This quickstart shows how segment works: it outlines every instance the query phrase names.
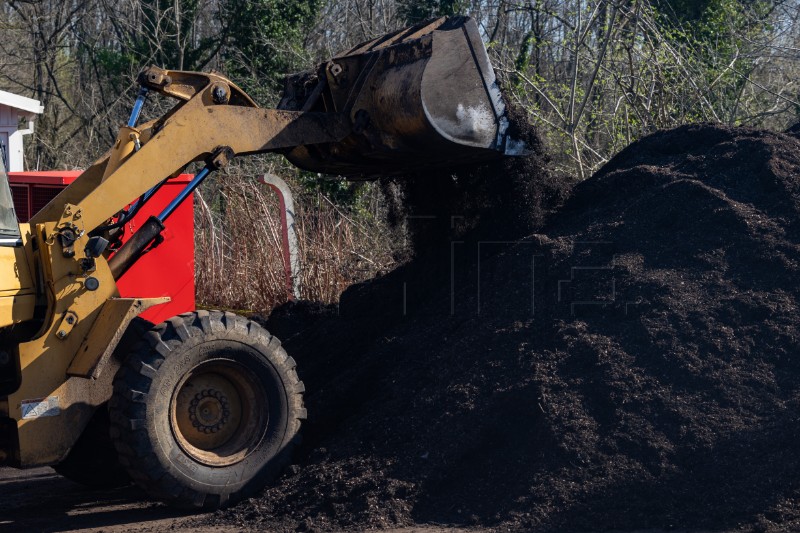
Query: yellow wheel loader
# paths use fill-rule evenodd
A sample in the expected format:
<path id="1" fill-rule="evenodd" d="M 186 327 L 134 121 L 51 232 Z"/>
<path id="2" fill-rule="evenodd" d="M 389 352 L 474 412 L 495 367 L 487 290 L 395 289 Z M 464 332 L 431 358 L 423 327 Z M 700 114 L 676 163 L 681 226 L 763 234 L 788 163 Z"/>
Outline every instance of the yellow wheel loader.
<path id="1" fill-rule="evenodd" d="M 145 310 L 168 300 L 143 294 L 136 298 L 120 298 L 115 282 L 145 253 L 157 245 L 173 211 L 211 173 L 236 156 L 277 151 L 303 169 L 364 179 L 521 153 L 521 145 L 508 137 L 503 101 L 476 24 L 467 17 L 438 19 L 366 42 L 308 72 L 289 76 L 278 109 L 260 109 L 240 88 L 219 74 L 145 69 L 139 77 L 140 90 L 128 124 L 122 126 L 114 146 L 26 224 L 17 224 L 5 171 L 0 178 L 0 464 L 20 468 L 52 465 L 67 477 L 91 485 L 110 485 L 131 479 L 154 497 L 180 507 L 213 509 L 235 502 L 263 486 L 286 465 L 306 414 L 295 364 L 278 340 L 253 321 L 227 312 L 195 310 L 154 326 L 136 317 Z M 109 246 L 123 226 L 165 181 L 196 161 L 205 166 L 160 215 L 151 218 L 120 246 Z M 140 124 L 139 117 L 148 95 L 172 99 L 175 105 L 161 118 Z"/>

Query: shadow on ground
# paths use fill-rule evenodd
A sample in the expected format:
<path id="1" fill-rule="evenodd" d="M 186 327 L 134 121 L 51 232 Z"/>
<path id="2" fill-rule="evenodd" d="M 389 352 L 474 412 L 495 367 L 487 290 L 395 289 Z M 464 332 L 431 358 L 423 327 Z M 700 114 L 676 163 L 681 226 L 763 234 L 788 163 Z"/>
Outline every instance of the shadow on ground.
<path id="1" fill-rule="evenodd" d="M 47 467 L 25 471 L 3 468 L 0 471 L 0 499 L 3 503 L 0 512 L 0 532 L 23 531 L 53 532 L 100 528 L 106 531 L 151 530 L 155 531 L 164 529 L 164 521 L 174 522 L 187 516 L 185 512 L 178 511 L 148 500 L 144 493 L 134 486 L 113 489 L 91 490 L 63 478 Z"/>

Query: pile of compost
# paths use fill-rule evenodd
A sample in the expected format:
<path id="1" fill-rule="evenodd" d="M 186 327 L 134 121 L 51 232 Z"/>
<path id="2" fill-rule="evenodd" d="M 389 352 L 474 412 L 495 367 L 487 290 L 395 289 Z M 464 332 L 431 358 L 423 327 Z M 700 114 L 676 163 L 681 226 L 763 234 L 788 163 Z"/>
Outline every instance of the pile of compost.
<path id="1" fill-rule="evenodd" d="M 722 529 L 790 530 L 800 523 L 800 138 L 787 134 L 698 124 L 654 134 L 628 147 L 594 176 L 575 187 L 569 199 L 535 234 L 519 239 L 525 224 L 492 224 L 491 231 L 463 232 L 437 241 L 408 264 L 382 278 L 348 289 L 337 307 L 300 303 L 278 309 L 265 323 L 295 358 L 308 392 L 304 446 L 291 470 L 270 489 L 213 518 L 216 522 L 257 528 L 315 530 L 364 528 L 426 524 L 548 530 Z M 565 188 L 551 181 L 548 191 L 557 197 Z"/>

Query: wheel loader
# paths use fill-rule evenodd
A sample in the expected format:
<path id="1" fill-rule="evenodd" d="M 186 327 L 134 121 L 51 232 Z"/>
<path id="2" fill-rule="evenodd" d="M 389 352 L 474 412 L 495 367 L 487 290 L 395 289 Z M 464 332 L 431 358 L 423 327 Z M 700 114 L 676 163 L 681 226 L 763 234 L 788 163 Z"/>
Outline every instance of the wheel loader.
<path id="1" fill-rule="evenodd" d="M 5 171 L 0 178 L 0 465 L 21 468 L 51 465 L 64 475 L 87 485 L 107 486 L 132 480 L 153 497 L 182 508 L 215 509 L 240 500 L 271 481 L 288 462 L 306 412 L 296 364 L 275 338 L 255 322 L 228 312 L 199 310 L 174 317 L 156 326 L 137 317 L 140 313 L 169 299 L 145 294 L 132 298 L 120 298 L 115 282 L 140 258 L 159 244 L 172 212 L 211 174 L 239 155 L 279 152 L 301 169 L 362 179 L 405 174 L 426 168 L 484 161 L 521 152 L 521 144 L 510 137 L 503 100 L 476 23 L 465 16 L 432 20 L 361 44 L 310 71 L 287 76 L 283 97 L 275 109 L 260 108 L 238 86 L 219 74 L 145 68 L 138 79 L 140 89 L 130 117 L 111 148 L 28 222 L 18 225 Z M 122 242 L 119 231 L 164 183 L 195 162 L 203 168 L 158 216 L 152 216 Z M 148 97 L 170 98 L 175 104 L 164 116 L 139 124 Z"/>

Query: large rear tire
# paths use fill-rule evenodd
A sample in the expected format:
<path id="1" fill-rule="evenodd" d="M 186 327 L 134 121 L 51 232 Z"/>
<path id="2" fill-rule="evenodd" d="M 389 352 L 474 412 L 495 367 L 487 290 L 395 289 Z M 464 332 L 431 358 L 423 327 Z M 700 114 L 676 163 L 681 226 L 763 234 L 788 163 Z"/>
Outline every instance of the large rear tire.
<path id="1" fill-rule="evenodd" d="M 300 425 L 306 414 L 302 398 L 304 388 L 296 373 L 294 360 L 288 356 L 278 340 L 257 324 L 231 313 L 199 311 L 175 317 L 151 329 L 132 352 L 114 379 L 114 394 L 110 402 L 111 432 L 120 460 L 134 481 L 152 496 L 178 507 L 198 509 L 216 509 L 240 500 L 274 479 L 290 460 L 291 451 L 298 442 Z"/>

